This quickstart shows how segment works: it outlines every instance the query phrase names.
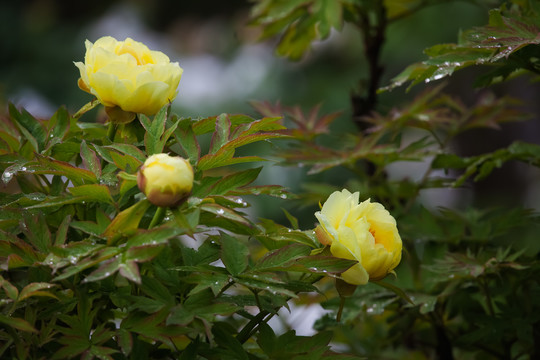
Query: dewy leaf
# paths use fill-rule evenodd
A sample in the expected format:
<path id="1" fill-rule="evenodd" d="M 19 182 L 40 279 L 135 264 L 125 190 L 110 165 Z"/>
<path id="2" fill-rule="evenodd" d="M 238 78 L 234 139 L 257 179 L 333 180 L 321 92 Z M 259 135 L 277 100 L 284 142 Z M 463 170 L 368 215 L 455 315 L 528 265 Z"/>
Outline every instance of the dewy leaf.
<path id="1" fill-rule="evenodd" d="M 97 183 L 97 178 L 95 174 L 88 170 L 78 168 L 66 162 L 55 160 L 51 158 L 42 156 L 37 156 L 40 166 L 35 168 L 35 173 L 51 174 L 64 176 L 71 180 L 75 185 L 81 185 L 83 181 L 87 181 L 93 183 Z"/>
<path id="2" fill-rule="evenodd" d="M 424 51 L 430 58 L 422 63 L 412 64 L 400 74 L 392 79 L 392 84 L 380 90 L 390 90 L 407 82 L 411 82 L 409 88 L 421 82 L 430 82 L 450 75 L 455 71 L 474 65 L 490 64 L 495 66 L 488 78 L 484 77 L 478 84 L 487 85 L 496 80 L 497 76 L 508 77 L 511 73 L 515 73 L 519 70 L 532 70 L 536 72 L 538 57 L 535 52 L 524 51 L 530 48 L 535 49 L 540 42 L 540 29 L 534 15 L 513 13 L 500 9 L 493 9 L 490 14 L 490 24 L 463 32 L 457 44 L 446 44 L 436 45 Z M 511 56 L 515 57 L 515 61 Z"/>
<path id="3" fill-rule="evenodd" d="M 80 155 L 84 164 L 85 168 L 93 172 L 97 178 L 101 178 L 101 165 L 99 160 L 96 155 L 95 151 L 89 148 L 85 140 L 81 141 L 81 150 Z"/>
<path id="4" fill-rule="evenodd" d="M 49 289 L 56 286 L 56 285 L 48 283 L 42 282 L 33 283 L 29 284 L 22 289 L 17 300 L 17 301 L 21 301 L 27 298 L 34 296 L 45 296 L 55 298 L 57 297 L 55 295 L 47 291 L 42 291 L 45 289 Z"/>
<path id="5" fill-rule="evenodd" d="M 243 272 L 247 268 L 248 264 L 248 258 L 249 250 L 247 246 L 239 239 L 233 237 L 225 233 L 221 233 L 222 256 L 222 260 L 225 266 L 230 273 L 235 276 Z"/>
<path id="6" fill-rule="evenodd" d="M 48 123 L 49 131 L 49 147 L 51 141 L 56 138 L 57 139 L 62 140 L 69 131 L 70 121 L 70 117 L 68 112 L 66 108 L 62 106 L 56 112 L 51 118 Z"/>
<path id="7" fill-rule="evenodd" d="M 138 266 L 136 262 L 132 260 L 128 260 L 128 261 L 121 263 L 119 267 L 119 273 L 125 278 L 137 284 L 141 284 L 141 277 L 140 275 Z"/>

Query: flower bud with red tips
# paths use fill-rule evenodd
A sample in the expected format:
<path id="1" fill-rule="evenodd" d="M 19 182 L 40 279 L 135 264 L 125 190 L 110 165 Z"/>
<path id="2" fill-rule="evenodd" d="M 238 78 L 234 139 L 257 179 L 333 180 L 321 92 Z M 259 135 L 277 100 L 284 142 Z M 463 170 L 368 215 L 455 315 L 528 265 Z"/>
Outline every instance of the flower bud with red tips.
<path id="1" fill-rule="evenodd" d="M 194 176 L 193 169 L 188 160 L 178 156 L 170 156 L 166 153 L 150 155 L 139 170 L 137 176 L 137 183 L 139 188 L 147 197 L 152 204 L 162 207 L 172 207 L 177 206 L 187 199 L 192 189 Z"/>

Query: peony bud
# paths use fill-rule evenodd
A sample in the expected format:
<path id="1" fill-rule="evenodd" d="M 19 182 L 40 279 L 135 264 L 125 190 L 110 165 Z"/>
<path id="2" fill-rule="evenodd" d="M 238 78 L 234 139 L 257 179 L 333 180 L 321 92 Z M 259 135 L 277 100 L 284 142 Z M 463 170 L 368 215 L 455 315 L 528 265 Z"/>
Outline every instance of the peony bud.
<path id="1" fill-rule="evenodd" d="M 194 176 L 193 169 L 188 160 L 181 157 L 161 153 L 150 156 L 139 170 L 137 176 L 137 181 L 139 189 L 144 193 L 152 204 L 162 207 L 172 207 L 177 206 L 183 202 L 189 195 L 192 189 Z"/>
<path id="2" fill-rule="evenodd" d="M 314 213 L 320 223 L 316 230 L 317 237 L 323 245 L 330 245 L 330 251 L 336 257 L 359 261 L 341 275 L 343 280 L 352 285 L 364 285 L 370 280 L 378 280 L 383 278 L 395 268 L 401 260 L 402 242 L 396 226 L 396 221 L 380 203 L 371 203 L 369 199 L 359 204 L 359 192 L 351 193 L 345 189 L 340 192 L 336 191 L 329 197 L 322 207 L 321 211 Z"/>
<path id="3" fill-rule="evenodd" d="M 164 106 L 174 100 L 183 69 L 175 62 L 171 63 L 168 57 L 161 52 L 149 50 L 146 45 L 128 38 L 123 41 L 119 41 L 109 36 L 98 39 L 94 44 L 87 40 L 86 47 L 85 62 L 74 62 L 80 71 L 79 88 L 96 96 L 103 105 L 109 108 L 117 107 L 127 114 L 121 117 L 121 122 L 135 117 L 129 113 L 142 113 L 150 116 L 155 114 Z"/>

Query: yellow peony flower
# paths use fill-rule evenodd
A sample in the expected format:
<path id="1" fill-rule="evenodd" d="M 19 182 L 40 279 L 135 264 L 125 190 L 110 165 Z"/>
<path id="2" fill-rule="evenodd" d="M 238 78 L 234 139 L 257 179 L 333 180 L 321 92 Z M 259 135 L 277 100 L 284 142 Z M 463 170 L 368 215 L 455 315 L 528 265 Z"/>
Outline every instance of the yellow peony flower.
<path id="1" fill-rule="evenodd" d="M 330 245 L 330 252 L 336 257 L 359 261 L 341 275 L 348 284 L 359 285 L 365 284 L 370 280 L 378 280 L 383 278 L 395 268 L 401 260 L 402 242 L 396 226 L 396 221 L 380 203 L 371 203 L 369 199 L 359 204 L 359 192 L 351 193 L 346 189 L 332 193 L 322 207 L 321 211 L 314 213 L 320 224 L 316 230 L 319 241 L 324 245 Z"/>
<path id="2" fill-rule="evenodd" d="M 85 62 L 74 62 L 80 71 L 79 87 L 84 90 L 96 96 L 99 101 L 107 107 L 120 107 L 124 112 L 141 113 L 151 116 L 155 114 L 164 106 L 176 98 L 177 89 L 183 70 L 176 62 L 171 63 L 168 57 L 161 52 L 149 50 L 146 45 L 128 38 L 124 41 L 117 41 L 114 37 L 106 36 L 99 39 L 93 44 L 87 40 L 86 47 Z"/>
<path id="3" fill-rule="evenodd" d="M 193 169 L 188 160 L 181 157 L 161 153 L 161 154 L 150 155 L 139 170 L 137 176 L 137 183 L 139 188 L 147 197 L 150 202 L 155 205 L 161 207 L 176 206 L 183 202 L 189 195 L 192 189 L 194 177 Z"/>

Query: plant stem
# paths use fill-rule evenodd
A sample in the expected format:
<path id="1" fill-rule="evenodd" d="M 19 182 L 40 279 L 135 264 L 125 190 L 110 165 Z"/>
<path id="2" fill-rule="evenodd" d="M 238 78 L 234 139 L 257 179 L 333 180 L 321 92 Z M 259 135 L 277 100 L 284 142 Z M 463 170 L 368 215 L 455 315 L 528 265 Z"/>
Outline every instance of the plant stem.
<path id="1" fill-rule="evenodd" d="M 115 124 L 112 122 L 110 122 L 108 128 L 107 134 L 107 138 L 112 142 L 114 142 L 114 138 L 116 134 L 117 128 L 116 124 Z"/>
<path id="2" fill-rule="evenodd" d="M 166 208 L 164 207 L 158 207 L 154 215 L 148 228 L 148 229 L 152 229 L 154 227 L 158 224 L 162 222 L 162 221 L 165 216 Z"/>
<path id="3" fill-rule="evenodd" d="M 338 312 L 336 317 L 336 321 L 339 322 L 341 321 L 342 313 L 345 303 L 345 297 L 340 297 L 340 303 Z"/>
<path id="4" fill-rule="evenodd" d="M 384 69 L 380 62 L 380 57 L 383 44 L 385 40 L 385 33 L 387 24 L 386 13 L 386 9 L 382 1 L 375 2 L 374 16 L 375 20 L 371 17 L 368 10 L 360 7 L 358 10 L 360 18 L 359 27 L 363 35 L 364 51 L 369 69 L 369 76 L 367 88 L 367 93 L 365 96 L 353 95 L 351 99 L 353 107 L 353 118 L 362 130 L 360 123 L 361 117 L 369 114 L 375 109 L 377 102 L 377 91 Z"/>
<path id="5" fill-rule="evenodd" d="M 253 318 L 250 321 L 240 332 L 237 336 L 236 339 L 242 344 L 246 342 L 251 336 L 252 330 L 270 313 L 267 311 L 262 311 Z"/>

